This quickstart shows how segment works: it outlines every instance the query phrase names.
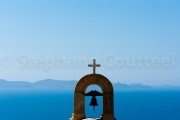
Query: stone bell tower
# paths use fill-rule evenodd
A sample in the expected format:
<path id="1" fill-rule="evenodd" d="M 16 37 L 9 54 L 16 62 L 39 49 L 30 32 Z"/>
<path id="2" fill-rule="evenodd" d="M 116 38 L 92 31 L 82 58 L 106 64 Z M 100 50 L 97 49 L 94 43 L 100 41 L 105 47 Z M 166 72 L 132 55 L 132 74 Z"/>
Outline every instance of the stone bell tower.
<path id="1" fill-rule="evenodd" d="M 95 63 L 97 62 L 94 60 L 93 59 L 93 64 L 87 66 L 92 67 L 93 67 L 93 74 L 90 74 L 86 75 L 79 80 L 76 86 L 74 93 L 74 112 L 72 118 L 68 119 L 71 120 L 82 120 L 86 118 L 85 111 L 85 92 L 87 87 L 91 85 L 97 85 L 102 89 L 103 93 L 103 111 L 102 116 L 98 119 L 96 120 L 115 120 L 114 115 L 114 94 L 113 87 L 110 81 L 104 76 L 100 74 L 97 74 L 95 73 L 96 67 L 100 67 L 100 65 Z"/>

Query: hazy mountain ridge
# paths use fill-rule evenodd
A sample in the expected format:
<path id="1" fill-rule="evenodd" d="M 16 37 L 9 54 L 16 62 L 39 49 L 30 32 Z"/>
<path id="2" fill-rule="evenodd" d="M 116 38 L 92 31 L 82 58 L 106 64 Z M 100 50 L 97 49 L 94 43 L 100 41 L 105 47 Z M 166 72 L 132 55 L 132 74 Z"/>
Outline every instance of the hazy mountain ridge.
<path id="1" fill-rule="evenodd" d="M 113 87 L 116 88 L 153 88 L 151 86 L 139 84 L 128 84 L 130 85 L 119 83 L 121 82 L 116 82 L 118 83 L 113 83 Z"/>
<path id="2" fill-rule="evenodd" d="M 16 88 L 61 88 L 66 89 L 64 88 L 70 89 L 74 89 L 78 81 L 74 80 L 68 80 L 70 81 L 65 80 L 61 80 L 47 79 L 38 81 L 33 83 L 29 82 L 21 81 L 9 81 L 1 79 L 0 80 L 0 88 L 13 88 L 11 87 Z M 136 88 L 141 89 L 145 88 L 143 89 L 150 88 L 154 88 L 152 87 L 147 85 L 137 84 L 128 84 L 130 85 L 119 83 L 121 82 L 116 82 L 118 83 L 112 83 L 114 88 L 114 89 L 118 89 L 133 88 L 131 89 Z M 180 88 L 180 86 L 164 85 L 162 86 L 158 87 L 160 88 Z"/>
<path id="3" fill-rule="evenodd" d="M 76 86 L 77 81 L 73 80 L 70 81 L 60 80 L 47 79 L 38 81 L 33 83 L 29 82 L 19 81 L 9 81 L 1 79 L 0 80 L 0 88 L 5 88 L 16 87 L 25 88 L 29 87 L 34 88 L 52 88 L 56 87 L 59 88 L 57 87 L 62 88 L 74 88 L 75 84 Z"/>
<path id="4" fill-rule="evenodd" d="M 74 88 L 77 82 L 76 80 L 64 81 L 66 80 L 59 80 L 47 79 L 45 80 L 41 80 L 31 84 L 33 84 L 33 87 L 53 87 L 68 88 Z"/>
<path id="5" fill-rule="evenodd" d="M 1 79 L 0 80 L 0 88 L 5 87 L 32 87 L 32 83 L 23 81 L 8 81 Z"/>

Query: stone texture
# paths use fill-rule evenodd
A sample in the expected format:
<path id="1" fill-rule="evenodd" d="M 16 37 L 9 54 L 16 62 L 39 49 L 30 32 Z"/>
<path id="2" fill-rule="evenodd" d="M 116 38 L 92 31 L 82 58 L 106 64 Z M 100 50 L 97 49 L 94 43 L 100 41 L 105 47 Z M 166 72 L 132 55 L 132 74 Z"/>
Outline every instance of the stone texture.
<path id="1" fill-rule="evenodd" d="M 74 114 L 70 120 L 81 120 L 85 118 L 85 102 L 84 95 L 87 87 L 93 84 L 100 86 L 103 92 L 103 120 L 114 120 L 114 94 L 113 87 L 111 83 L 107 78 L 102 75 L 98 74 L 88 74 L 80 79 L 76 86 L 74 94 Z"/>

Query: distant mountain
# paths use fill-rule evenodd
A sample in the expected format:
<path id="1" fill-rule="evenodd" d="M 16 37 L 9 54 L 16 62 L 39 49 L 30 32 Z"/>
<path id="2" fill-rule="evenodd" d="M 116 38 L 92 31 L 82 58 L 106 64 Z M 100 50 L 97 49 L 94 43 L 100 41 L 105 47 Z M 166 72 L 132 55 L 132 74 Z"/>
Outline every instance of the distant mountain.
<path id="1" fill-rule="evenodd" d="M 1 79 L 0 80 L 0 88 L 13 88 L 11 87 L 16 88 L 74 88 L 77 82 L 78 81 L 72 80 L 71 81 L 59 80 L 47 79 L 38 81 L 34 83 L 21 81 L 8 81 Z"/>
<path id="2" fill-rule="evenodd" d="M 120 89 L 129 88 L 134 88 L 138 89 L 145 88 L 153 88 L 150 86 L 139 84 L 129 84 L 131 85 L 124 84 L 117 82 L 119 83 L 113 83 L 113 87 L 116 89 Z"/>
<path id="3" fill-rule="evenodd" d="M 33 87 L 37 87 L 37 88 L 42 87 L 45 88 L 43 87 L 48 88 L 50 87 L 50 88 L 54 87 L 59 88 L 74 88 L 77 82 L 78 81 L 73 80 L 69 81 L 61 80 L 45 79 L 47 80 L 43 80 L 33 83 L 32 82 Z"/>
<path id="4" fill-rule="evenodd" d="M 180 86 L 175 86 L 167 84 L 165 84 L 159 88 L 171 89 L 175 89 L 179 88 L 180 90 Z"/>
<path id="5" fill-rule="evenodd" d="M 0 80 L 0 88 L 4 87 L 2 88 L 7 87 L 32 87 L 32 83 L 28 82 L 20 81 L 8 81 L 1 79 Z"/>
<path id="6" fill-rule="evenodd" d="M 38 81 L 33 83 L 29 82 L 19 81 L 9 81 L 1 79 L 0 80 L 0 88 L 13 88 L 11 87 L 16 88 L 55 88 L 70 89 L 74 89 L 78 81 L 74 80 L 66 81 L 68 80 L 59 80 L 47 79 Z M 130 85 L 124 84 L 117 82 L 118 83 L 113 83 L 113 86 L 115 90 L 122 89 L 146 89 L 153 88 L 153 87 L 145 85 L 139 84 L 128 84 Z M 180 88 L 180 87 L 176 86 L 177 87 L 169 85 L 168 85 L 164 85 L 158 88 Z"/>

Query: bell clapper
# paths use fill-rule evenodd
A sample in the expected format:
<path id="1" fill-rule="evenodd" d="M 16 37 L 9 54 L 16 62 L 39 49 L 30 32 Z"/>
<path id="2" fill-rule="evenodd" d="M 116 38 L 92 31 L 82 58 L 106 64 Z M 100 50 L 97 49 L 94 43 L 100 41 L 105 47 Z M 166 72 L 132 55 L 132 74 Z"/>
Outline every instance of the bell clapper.
<path id="1" fill-rule="evenodd" d="M 95 106 L 92 107 L 94 107 L 93 111 L 95 112 L 96 116 L 98 116 L 95 110 Z"/>

